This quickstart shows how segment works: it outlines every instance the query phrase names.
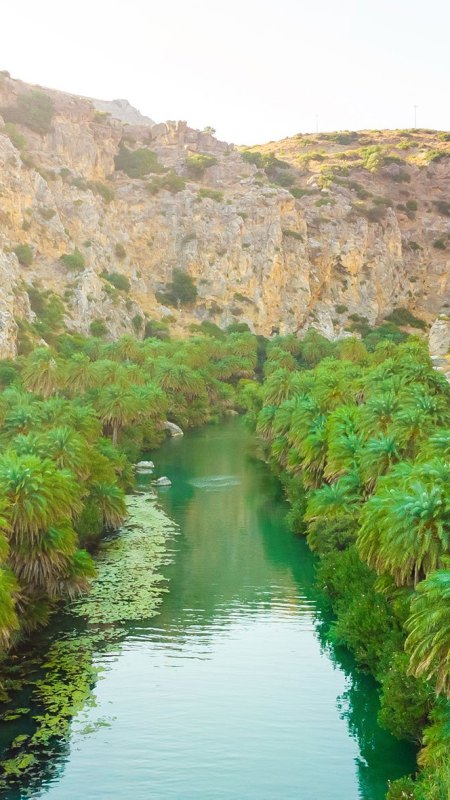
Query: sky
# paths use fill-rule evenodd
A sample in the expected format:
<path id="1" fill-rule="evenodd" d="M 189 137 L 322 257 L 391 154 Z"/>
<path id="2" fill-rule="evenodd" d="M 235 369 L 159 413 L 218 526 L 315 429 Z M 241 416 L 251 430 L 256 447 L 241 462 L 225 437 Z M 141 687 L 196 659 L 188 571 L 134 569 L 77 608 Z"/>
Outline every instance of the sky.
<path id="1" fill-rule="evenodd" d="M 417 105 L 417 126 L 450 130 L 449 80 L 450 76 L 449 44 L 450 8 L 448 0 L 243 0 L 76 0 L 21 0 L 20 4 L 5 0 L 1 7 L 0 68 L 27 82 L 101 99 L 125 98 L 154 120 L 183 119 L 193 128 L 215 127 L 218 138 L 238 144 L 254 144 L 279 139 L 300 132 L 414 127 L 414 105 Z"/>

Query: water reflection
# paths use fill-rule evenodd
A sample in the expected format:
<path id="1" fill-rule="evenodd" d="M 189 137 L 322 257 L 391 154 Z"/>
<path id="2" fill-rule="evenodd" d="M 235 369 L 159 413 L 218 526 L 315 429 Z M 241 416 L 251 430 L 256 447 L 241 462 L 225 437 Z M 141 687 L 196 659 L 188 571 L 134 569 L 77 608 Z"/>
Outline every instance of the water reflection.
<path id="1" fill-rule="evenodd" d="M 174 562 L 165 569 L 171 588 L 157 617 L 100 631 L 92 653 L 91 665 L 106 670 L 94 689 L 97 708 L 85 708 L 72 723 L 70 736 L 64 735 L 40 766 L 34 785 L 6 795 L 7 800 L 40 796 L 39 789 L 52 800 L 112 798 L 202 799 L 315 800 L 382 800 L 387 780 L 414 768 L 413 750 L 397 743 L 375 725 L 377 697 L 372 680 L 356 671 L 349 655 L 328 643 L 326 612 L 314 588 L 314 561 L 305 544 L 286 529 L 280 488 L 264 466 L 248 455 L 248 436 L 239 421 L 168 442 L 161 450 L 149 456 L 156 462 L 156 475 L 168 475 L 173 485 L 159 494 L 161 506 L 180 525 L 180 535 L 173 540 Z M 50 636 L 83 636 L 82 624 L 67 616 L 57 622 Z M 142 487 L 152 478 L 140 477 Z M 101 637 L 108 633 L 108 645 Z"/>

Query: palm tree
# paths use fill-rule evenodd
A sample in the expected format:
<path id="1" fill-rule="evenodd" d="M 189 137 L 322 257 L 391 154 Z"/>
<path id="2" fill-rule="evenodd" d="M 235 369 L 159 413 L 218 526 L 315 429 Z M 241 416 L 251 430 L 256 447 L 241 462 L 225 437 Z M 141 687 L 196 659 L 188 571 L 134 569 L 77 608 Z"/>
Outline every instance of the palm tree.
<path id="1" fill-rule="evenodd" d="M 0 568 L 0 648 L 4 651 L 10 647 L 13 635 L 19 630 L 19 623 L 15 606 L 15 598 L 20 590 L 16 579 L 12 571 L 4 566 Z"/>
<path id="2" fill-rule="evenodd" d="M 386 433 L 399 407 L 399 400 L 394 392 L 390 391 L 381 393 L 369 398 L 363 406 L 361 410 L 361 430 L 370 435 L 374 435 L 377 433 Z"/>
<path id="3" fill-rule="evenodd" d="M 63 383 L 63 379 L 60 362 L 55 353 L 49 348 L 37 348 L 27 359 L 24 367 L 22 371 L 22 380 L 23 384 L 27 390 L 33 392 L 46 398 L 57 392 Z"/>
<path id="4" fill-rule="evenodd" d="M 369 492 L 372 492 L 376 483 L 378 478 L 386 473 L 390 468 L 394 464 L 399 460 L 400 455 L 398 446 L 394 438 L 385 435 L 368 440 L 362 449 L 360 455 L 360 465 L 363 478 L 366 483 Z"/>
<path id="5" fill-rule="evenodd" d="M 416 587 L 417 594 L 413 599 L 411 606 L 411 615 L 407 622 L 409 633 L 406 643 L 406 649 L 410 654 L 410 672 L 417 677 L 423 677 L 433 682 L 438 693 L 442 693 L 450 699 L 450 560 L 444 561 L 446 568 L 433 572 Z"/>
<path id="6" fill-rule="evenodd" d="M 80 480 L 86 480 L 89 474 L 89 447 L 85 439 L 70 427 L 66 426 L 53 428 L 42 436 L 41 442 L 42 454 L 44 454 L 54 462 L 59 469 L 66 469 L 72 471 Z"/>
<path id="7" fill-rule="evenodd" d="M 99 415 L 104 425 L 112 431 L 112 440 L 114 445 L 117 445 L 119 432 L 122 427 L 130 424 L 137 419 L 142 411 L 142 406 L 136 394 L 131 390 L 126 391 L 116 384 L 107 387 L 99 393 L 96 403 Z"/>
<path id="8" fill-rule="evenodd" d="M 72 357 L 65 362 L 63 372 L 63 381 L 64 387 L 71 397 L 85 393 L 92 385 L 93 377 L 91 367 L 92 362 L 86 354 L 82 353 L 75 353 Z"/>
<path id="9" fill-rule="evenodd" d="M 386 572 L 392 576 L 398 585 L 415 585 L 435 569 L 440 568 L 443 556 L 448 552 L 450 545 L 450 501 L 447 496 L 446 487 L 442 485 L 429 485 L 417 479 L 411 481 L 407 488 L 401 484 L 391 489 L 392 482 L 385 479 L 382 487 L 364 506 L 361 518 L 362 524 L 358 537 L 357 545 L 361 558 L 378 572 Z"/>
<path id="10" fill-rule="evenodd" d="M 126 516 L 127 512 L 124 495 L 121 489 L 115 484 L 100 482 L 93 482 L 90 494 L 92 499 L 101 512 L 103 523 L 106 528 L 116 528 L 122 523 Z"/>
<path id="11" fill-rule="evenodd" d="M 0 458 L 0 484 L 3 497 L 7 503 L 6 515 L 10 529 L 9 535 L 11 546 L 20 548 L 25 542 L 36 540 L 43 530 L 47 529 L 58 520 L 71 518 L 81 511 L 80 488 L 72 475 L 65 471 L 60 470 L 49 460 L 30 455 L 20 456 L 12 452 L 6 452 Z"/>

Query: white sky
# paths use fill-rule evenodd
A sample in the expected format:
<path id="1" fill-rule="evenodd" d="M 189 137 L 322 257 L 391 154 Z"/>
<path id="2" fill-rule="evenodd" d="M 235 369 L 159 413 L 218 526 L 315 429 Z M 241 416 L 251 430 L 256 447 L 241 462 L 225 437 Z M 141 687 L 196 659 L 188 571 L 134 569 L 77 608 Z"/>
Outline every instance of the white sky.
<path id="1" fill-rule="evenodd" d="M 215 126 L 219 138 L 236 143 L 258 143 L 316 129 L 316 113 L 320 130 L 412 127 L 414 119 L 413 104 L 418 104 L 417 126 L 450 129 L 449 79 L 450 75 L 450 3 L 446 0 L 242 0 L 78 0 L 3 0 L 1 5 L 0 68 L 25 81 L 101 99 L 125 98 L 155 120 L 184 119 L 193 127 Z"/>

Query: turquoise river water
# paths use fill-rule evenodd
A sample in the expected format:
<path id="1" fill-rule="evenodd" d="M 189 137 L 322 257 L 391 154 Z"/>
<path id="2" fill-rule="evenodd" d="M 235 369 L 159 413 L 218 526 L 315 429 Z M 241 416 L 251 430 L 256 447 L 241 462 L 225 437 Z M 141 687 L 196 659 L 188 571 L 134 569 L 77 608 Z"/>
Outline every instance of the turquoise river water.
<path id="1" fill-rule="evenodd" d="M 173 562 L 163 569 L 170 588 L 156 618 L 127 623 L 119 648 L 97 649 L 93 663 L 104 670 L 91 687 L 96 706 L 84 708 L 82 726 L 75 716 L 66 740 L 49 757 L 32 789 L 26 786 L 4 794 L 5 800 L 29 797 L 55 800 L 281 800 L 383 800 L 388 781 L 414 769 L 414 752 L 376 726 L 377 694 L 373 680 L 357 671 L 349 654 L 333 649 L 326 640 L 327 620 L 314 587 L 314 559 L 303 540 L 289 532 L 284 521 L 286 510 L 278 484 L 265 465 L 252 457 L 253 440 L 238 419 L 169 441 L 153 455 L 158 475 L 168 475 L 173 486 L 159 491 L 159 505 L 180 528 L 170 543 Z M 69 622 L 62 617 L 47 635 L 54 641 Z"/>

